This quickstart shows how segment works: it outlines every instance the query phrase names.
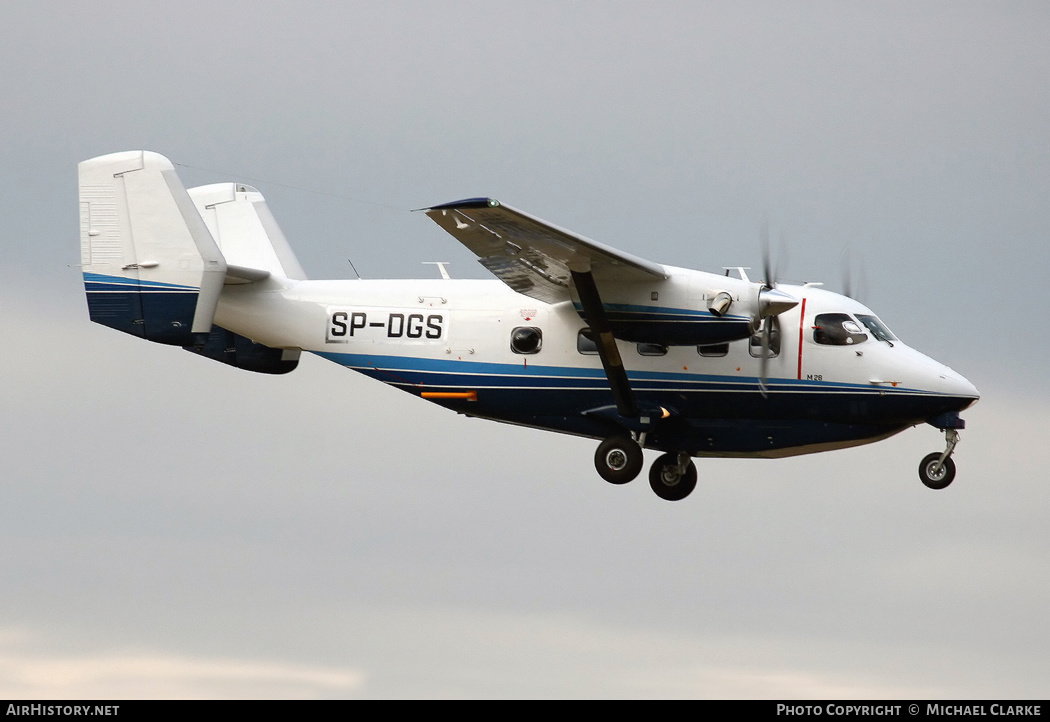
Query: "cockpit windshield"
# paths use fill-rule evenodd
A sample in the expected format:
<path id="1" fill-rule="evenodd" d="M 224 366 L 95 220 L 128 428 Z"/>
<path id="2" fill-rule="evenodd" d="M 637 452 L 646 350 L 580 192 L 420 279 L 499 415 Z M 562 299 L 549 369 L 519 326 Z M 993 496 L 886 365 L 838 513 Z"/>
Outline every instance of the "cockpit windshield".
<path id="1" fill-rule="evenodd" d="M 878 340 L 887 342 L 892 346 L 897 339 L 892 333 L 878 318 L 873 315 L 867 315 L 857 314 L 857 318 L 864 324 L 874 337 Z"/>

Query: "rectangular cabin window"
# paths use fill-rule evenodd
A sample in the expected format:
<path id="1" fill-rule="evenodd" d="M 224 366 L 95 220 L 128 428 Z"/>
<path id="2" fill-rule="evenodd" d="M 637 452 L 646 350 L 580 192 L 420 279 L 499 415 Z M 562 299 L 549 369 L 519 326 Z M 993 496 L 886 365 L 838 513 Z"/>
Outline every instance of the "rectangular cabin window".
<path id="1" fill-rule="evenodd" d="M 664 345 L 652 343 L 637 343 L 637 350 L 640 356 L 663 356 L 667 354 L 668 348 Z"/>
<path id="2" fill-rule="evenodd" d="M 777 316 L 769 316 L 763 320 L 762 325 L 759 330 L 750 337 L 749 342 L 749 351 L 752 357 L 761 358 L 763 355 L 763 341 L 768 325 L 769 335 L 769 349 L 767 358 L 773 358 L 778 356 L 780 352 L 781 341 L 780 325 Z"/>
<path id="3" fill-rule="evenodd" d="M 590 328 L 584 328 L 579 331 L 577 339 L 577 349 L 580 354 L 589 355 L 598 355 L 598 349 Z"/>
<path id="4" fill-rule="evenodd" d="M 725 343 L 698 345 L 697 350 L 701 357 L 725 357 L 728 353 L 730 343 L 726 342 Z"/>

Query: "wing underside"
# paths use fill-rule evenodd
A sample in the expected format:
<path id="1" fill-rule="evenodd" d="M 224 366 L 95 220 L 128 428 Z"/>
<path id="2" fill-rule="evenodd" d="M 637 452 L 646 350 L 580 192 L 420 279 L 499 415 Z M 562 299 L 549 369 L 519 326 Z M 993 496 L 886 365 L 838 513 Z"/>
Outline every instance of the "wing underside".
<path id="1" fill-rule="evenodd" d="M 668 274 L 663 266 L 617 250 L 558 227 L 491 199 L 475 198 L 424 209 L 428 216 L 478 256 L 479 262 L 515 291 L 550 304 L 571 299 L 572 272 L 590 272 L 599 283 L 621 283 L 667 279 Z"/>

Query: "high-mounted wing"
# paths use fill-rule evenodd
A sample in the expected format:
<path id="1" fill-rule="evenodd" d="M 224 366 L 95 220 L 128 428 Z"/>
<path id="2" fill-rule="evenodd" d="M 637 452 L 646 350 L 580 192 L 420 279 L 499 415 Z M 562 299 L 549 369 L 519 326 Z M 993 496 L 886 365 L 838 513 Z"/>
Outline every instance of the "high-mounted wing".
<path id="1" fill-rule="evenodd" d="M 552 303 L 568 300 L 573 272 L 590 272 L 599 283 L 662 280 L 668 277 L 667 271 L 660 265 L 617 250 L 558 227 L 489 198 L 473 198 L 444 204 L 425 209 L 426 214 L 479 257 L 478 261 L 515 291 L 545 302 Z"/>

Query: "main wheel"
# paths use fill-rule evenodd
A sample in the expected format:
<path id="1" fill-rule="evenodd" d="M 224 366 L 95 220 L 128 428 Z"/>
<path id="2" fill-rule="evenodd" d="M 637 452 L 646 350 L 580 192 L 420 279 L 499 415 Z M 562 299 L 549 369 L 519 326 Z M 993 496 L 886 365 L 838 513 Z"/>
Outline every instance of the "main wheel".
<path id="1" fill-rule="evenodd" d="M 945 488 L 953 482 L 956 472 L 956 466 L 951 457 L 946 458 L 938 473 L 934 473 L 942 453 L 935 452 L 925 456 L 919 466 L 919 477 L 923 484 L 929 488 L 937 490 Z"/>
<path id="2" fill-rule="evenodd" d="M 628 436 L 620 436 L 607 439 L 600 444 L 595 455 L 595 466 L 598 473 L 604 480 L 614 484 L 625 484 L 637 477 L 642 468 L 644 459 L 642 450 L 638 443 Z"/>
<path id="3" fill-rule="evenodd" d="M 660 498 L 670 501 L 677 501 L 685 498 L 693 491 L 697 482 L 697 470 L 691 459 L 687 461 L 684 471 L 679 470 L 678 455 L 669 453 L 661 456 L 653 463 L 649 475 L 650 484 L 653 490 Z"/>

